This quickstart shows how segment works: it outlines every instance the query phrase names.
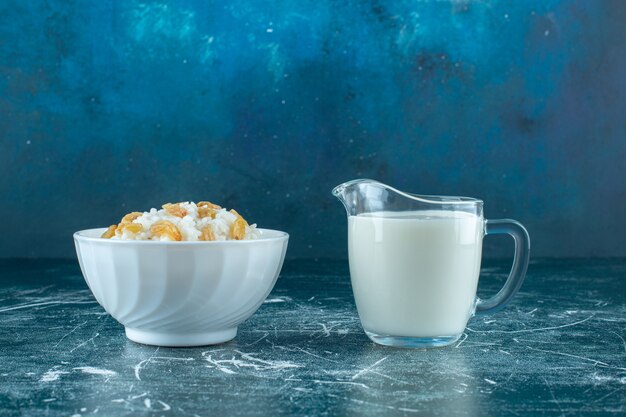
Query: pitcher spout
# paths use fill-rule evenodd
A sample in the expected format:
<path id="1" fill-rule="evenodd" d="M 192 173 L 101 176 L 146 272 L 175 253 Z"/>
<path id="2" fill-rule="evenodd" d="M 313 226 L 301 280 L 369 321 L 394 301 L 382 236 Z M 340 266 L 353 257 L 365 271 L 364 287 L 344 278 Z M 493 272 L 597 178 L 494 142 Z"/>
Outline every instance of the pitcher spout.
<path id="1" fill-rule="evenodd" d="M 373 180 L 363 179 L 357 179 L 355 180 L 347 181 L 333 188 L 332 193 L 334 196 L 338 198 L 341 202 L 345 204 L 346 196 L 350 193 L 356 188 L 358 184 L 365 182 L 369 182 Z"/>
<path id="2" fill-rule="evenodd" d="M 349 216 L 354 216 L 367 213 L 394 212 L 403 212 L 421 210 L 451 210 L 482 213 L 482 201 L 473 198 L 446 196 L 430 196 L 407 193 L 377 181 L 369 179 L 357 179 L 338 185 L 332 190 L 332 194 L 342 202 Z"/>
<path id="3" fill-rule="evenodd" d="M 357 215 L 366 211 L 378 210 L 382 210 L 386 199 L 385 195 L 388 194 L 389 187 L 384 184 L 374 180 L 368 179 L 355 179 L 336 186 L 331 193 L 341 201 L 349 215 Z"/>

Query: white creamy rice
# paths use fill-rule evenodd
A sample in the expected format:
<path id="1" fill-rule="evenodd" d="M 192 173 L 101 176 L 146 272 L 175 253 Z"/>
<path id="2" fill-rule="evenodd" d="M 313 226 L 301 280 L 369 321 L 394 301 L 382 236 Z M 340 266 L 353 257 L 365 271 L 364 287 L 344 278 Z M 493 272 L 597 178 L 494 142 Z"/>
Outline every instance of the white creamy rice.
<path id="1" fill-rule="evenodd" d="M 182 241 L 199 241 L 203 228 L 210 225 L 216 241 L 232 240 L 231 231 L 233 224 L 238 216 L 223 208 L 216 210 L 215 218 L 209 217 L 200 218 L 198 215 L 198 208 L 196 204 L 192 202 L 185 202 L 178 204 L 188 212 L 184 217 L 177 217 L 170 214 L 164 209 L 158 209 L 152 208 L 149 212 L 145 212 L 131 222 L 142 225 L 142 231 L 135 233 L 125 228 L 115 234 L 111 239 L 122 240 L 156 240 L 167 241 L 172 240 L 166 235 L 156 236 L 150 231 L 153 224 L 159 221 L 165 220 L 170 222 L 176 226 L 182 235 Z M 261 236 L 261 232 L 256 228 L 256 224 L 245 225 L 245 234 L 244 239 L 256 239 Z"/>

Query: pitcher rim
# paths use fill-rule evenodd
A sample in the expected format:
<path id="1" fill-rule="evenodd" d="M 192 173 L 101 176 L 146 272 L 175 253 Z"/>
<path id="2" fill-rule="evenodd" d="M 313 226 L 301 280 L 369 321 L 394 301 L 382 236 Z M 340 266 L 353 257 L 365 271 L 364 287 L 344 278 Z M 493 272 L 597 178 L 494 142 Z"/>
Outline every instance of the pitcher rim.
<path id="1" fill-rule="evenodd" d="M 428 195 L 421 195 L 405 192 L 376 180 L 362 178 L 345 182 L 333 188 L 332 193 L 335 197 L 339 196 L 345 188 L 360 183 L 373 183 L 378 184 L 399 194 L 407 198 L 418 201 L 430 204 L 470 204 L 481 205 L 483 204 L 483 200 L 470 197 L 460 196 Z M 438 198 L 442 200 L 433 200 L 433 198 Z"/>

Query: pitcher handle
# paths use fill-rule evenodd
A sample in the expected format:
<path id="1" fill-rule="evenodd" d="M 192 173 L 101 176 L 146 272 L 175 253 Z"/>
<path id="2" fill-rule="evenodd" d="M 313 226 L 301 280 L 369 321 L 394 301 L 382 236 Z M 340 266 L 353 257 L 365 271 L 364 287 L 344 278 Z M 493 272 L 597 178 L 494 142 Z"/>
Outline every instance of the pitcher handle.
<path id="1" fill-rule="evenodd" d="M 476 310 L 476 314 L 488 314 L 496 312 L 500 310 L 506 306 L 517 292 L 521 286 L 525 277 L 529 263 L 530 249 L 530 240 L 528 232 L 521 223 L 511 219 L 500 219 L 496 220 L 485 220 L 485 235 L 508 234 L 513 237 L 515 244 L 515 252 L 512 267 L 509 275 L 502 289 L 494 296 L 485 300 L 477 299 Z"/>

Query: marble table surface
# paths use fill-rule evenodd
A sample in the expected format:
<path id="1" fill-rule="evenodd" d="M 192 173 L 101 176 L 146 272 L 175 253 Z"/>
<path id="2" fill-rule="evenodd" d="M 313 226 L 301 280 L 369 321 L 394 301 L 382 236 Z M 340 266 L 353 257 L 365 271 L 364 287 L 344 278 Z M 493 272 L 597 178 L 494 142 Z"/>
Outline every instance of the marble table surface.
<path id="1" fill-rule="evenodd" d="M 507 309 L 494 315 L 471 319 L 464 336 L 451 347 L 428 350 L 397 349 L 374 345 L 362 332 L 353 300 L 346 261 L 288 261 L 273 292 L 256 314 L 239 328 L 239 335 L 231 342 L 214 347 L 188 348 L 156 348 L 127 341 L 122 328 L 95 301 L 84 282 L 75 260 L 0 260 L 0 415 L 88 416 L 93 415 L 238 415 L 245 416 L 292 415 L 439 415 L 443 416 L 504 415 L 626 415 L 626 260 L 533 260 L 524 287 Z M 484 264 L 478 294 L 486 296 L 497 290 L 507 275 L 509 263 L 497 261 Z"/>

